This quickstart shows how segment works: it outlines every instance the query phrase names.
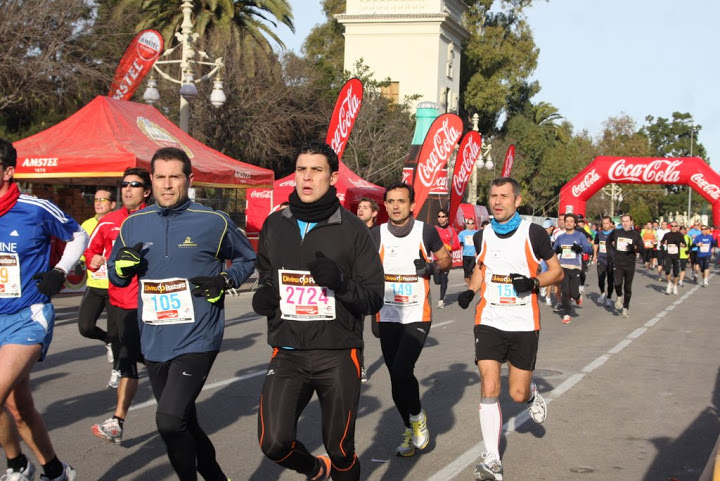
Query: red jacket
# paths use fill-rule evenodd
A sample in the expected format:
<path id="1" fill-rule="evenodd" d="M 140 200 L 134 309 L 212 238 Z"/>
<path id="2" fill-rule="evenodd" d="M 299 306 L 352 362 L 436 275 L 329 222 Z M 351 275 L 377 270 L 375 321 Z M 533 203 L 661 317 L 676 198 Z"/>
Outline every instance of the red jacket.
<path id="1" fill-rule="evenodd" d="M 452 251 L 459 250 L 461 246 L 460 245 L 458 237 L 456 232 L 449 224 L 444 228 L 437 225 L 435 226 L 438 232 L 443 243 L 450 254 L 452 254 Z"/>
<path id="2" fill-rule="evenodd" d="M 94 255 L 101 255 L 107 259 L 110 255 L 114 243 L 120 231 L 120 227 L 124 221 L 130 214 L 125 206 L 120 209 L 110 213 L 103 217 L 94 230 L 90 238 L 89 245 L 84 253 L 88 270 L 95 271 L 90 266 L 90 261 Z M 116 287 L 110 282 L 108 291 L 110 303 L 118 307 L 129 310 L 138 308 L 138 286 L 137 277 L 134 277 L 130 285 L 123 288 Z M 138 210 L 147 206 L 143 203 Z"/>

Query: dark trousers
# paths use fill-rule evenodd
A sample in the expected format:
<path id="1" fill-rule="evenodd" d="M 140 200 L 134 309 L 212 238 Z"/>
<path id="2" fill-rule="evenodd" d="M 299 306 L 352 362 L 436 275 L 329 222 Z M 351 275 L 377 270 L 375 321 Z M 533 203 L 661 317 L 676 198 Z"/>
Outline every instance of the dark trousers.
<path id="1" fill-rule="evenodd" d="M 562 301 L 562 306 L 564 315 L 570 315 L 571 309 L 570 307 L 571 299 L 577 301 L 580 297 L 580 291 L 579 293 L 581 269 L 573 269 L 563 268 L 564 273 L 564 277 L 561 283 Z"/>
<path id="2" fill-rule="evenodd" d="M 116 326 L 118 339 L 114 344 L 118 348 L 113 348 L 114 358 L 115 356 L 114 369 L 119 370 L 122 377 L 134 379 L 138 379 L 137 363 L 141 352 L 137 309 L 126 309 L 110 304 L 108 306 L 108 320 L 112 320 L 112 324 Z"/>
<path id="3" fill-rule="evenodd" d="M 607 278 L 607 296 L 609 299 L 612 295 L 614 290 L 614 267 L 612 263 L 604 264 L 598 262 L 597 266 L 598 280 L 599 289 L 601 294 L 606 293 L 605 286 Z"/>
<path id="4" fill-rule="evenodd" d="M 309 477 L 313 475 L 317 466 L 317 460 L 297 438 L 297 421 L 313 394 L 317 393 L 322 415 L 322 432 L 324 444 L 332 463 L 332 479 L 336 481 L 358 481 L 360 477 L 360 463 L 355 453 L 354 436 L 360 389 L 360 379 L 361 353 L 359 349 L 325 350 L 296 350 L 276 349 L 270 362 L 261 395 L 258 417 L 258 436 L 261 449 L 268 458 L 286 468 L 294 470 Z"/>
<path id="5" fill-rule="evenodd" d="M 117 339 L 118 337 L 116 326 L 108 319 L 107 332 L 101 328 L 97 326 L 97 322 L 102 312 L 109 304 L 108 290 L 92 287 L 88 287 L 84 294 L 79 307 L 78 316 L 78 325 L 79 333 L 84 337 L 91 339 L 97 339 L 107 344 Z"/>
<path id="6" fill-rule="evenodd" d="M 217 463 L 213 444 L 198 423 L 195 401 L 199 395 L 217 355 L 217 351 L 181 355 L 166 362 L 156 362 L 146 361 L 146 368 L 154 396 L 157 401 L 156 422 L 159 433 L 166 446 L 171 465 L 181 481 L 197 481 L 197 473 L 201 474 L 206 481 L 226 481 L 227 477 Z"/>
<path id="7" fill-rule="evenodd" d="M 623 302 L 624 308 L 629 309 L 632 292 L 632 284 L 635 272 L 634 266 L 630 267 L 621 267 L 616 265 L 614 271 L 615 285 L 615 289 L 618 297 L 623 296 Z"/>
<path id="8" fill-rule="evenodd" d="M 410 427 L 409 415 L 418 415 L 422 410 L 419 393 L 419 385 L 414 373 L 415 364 L 419 357 L 431 327 L 429 322 L 420 322 L 405 324 L 390 322 L 380 322 L 380 339 L 383 356 L 390 375 L 392 388 L 392 397 L 406 427 Z"/>
<path id="9" fill-rule="evenodd" d="M 445 295 L 447 290 L 449 278 L 449 271 L 442 271 L 440 272 L 436 272 L 433 276 L 435 284 L 440 286 L 440 291 L 439 300 L 444 300 Z"/>

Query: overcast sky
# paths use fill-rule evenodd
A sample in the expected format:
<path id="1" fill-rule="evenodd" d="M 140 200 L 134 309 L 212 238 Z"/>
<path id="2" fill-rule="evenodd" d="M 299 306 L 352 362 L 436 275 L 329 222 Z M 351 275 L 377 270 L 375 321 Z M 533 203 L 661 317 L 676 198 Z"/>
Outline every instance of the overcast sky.
<path id="1" fill-rule="evenodd" d="M 717 50 L 720 46 L 720 29 L 716 26 L 720 15 L 720 0 L 551 0 L 547 2 L 535 0 L 535 4 L 527 13 L 540 54 L 535 76 L 543 90 L 532 100 L 552 103 L 577 131 L 586 130 L 593 136 L 598 136 L 603 122 L 610 117 L 626 114 L 633 118 L 639 127 L 645 124 L 646 115 L 669 118 L 674 111 L 690 113 L 703 130 L 696 137 L 705 147 L 714 169 L 720 168 L 720 104 L 717 86 L 720 71 Z M 286 27 L 280 27 L 279 35 L 290 49 L 299 52 L 303 41 L 313 26 L 325 20 L 318 0 L 292 0 L 297 33 L 293 36 Z"/>

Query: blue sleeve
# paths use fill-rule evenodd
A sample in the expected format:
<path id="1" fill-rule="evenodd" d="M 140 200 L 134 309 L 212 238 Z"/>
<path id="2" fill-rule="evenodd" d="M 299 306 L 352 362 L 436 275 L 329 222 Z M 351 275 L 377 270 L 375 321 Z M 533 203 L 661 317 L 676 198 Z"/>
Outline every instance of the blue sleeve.
<path id="1" fill-rule="evenodd" d="M 240 286 L 251 276 L 255 268 L 256 262 L 256 255 L 245 235 L 241 232 L 230 218 L 223 214 L 228 224 L 227 231 L 221 243 L 220 253 L 221 259 L 231 260 L 231 266 L 227 269 L 226 273 L 233 281 L 235 286 Z"/>
<path id="2" fill-rule="evenodd" d="M 48 201 L 42 201 L 44 209 L 38 209 L 42 214 L 43 228 L 46 233 L 66 242 L 70 241 L 74 238 L 74 234 L 81 229 L 80 225 L 56 206 Z"/>
<path id="3" fill-rule="evenodd" d="M 583 251 L 588 254 L 591 254 L 593 250 L 592 246 L 586 236 L 582 236 L 583 238 L 582 243 Z"/>

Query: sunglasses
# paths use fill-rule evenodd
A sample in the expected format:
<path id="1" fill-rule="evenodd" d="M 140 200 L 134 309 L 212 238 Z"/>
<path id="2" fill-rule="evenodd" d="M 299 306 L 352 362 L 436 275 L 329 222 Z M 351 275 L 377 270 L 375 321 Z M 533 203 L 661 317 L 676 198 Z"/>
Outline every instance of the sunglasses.
<path id="1" fill-rule="evenodd" d="M 468 226 L 469 225 L 473 225 L 475 223 L 472 221 L 467 221 Z"/>
<path id="2" fill-rule="evenodd" d="M 678 227 L 678 225 L 671 225 L 672 228 L 674 228 Z"/>
<path id="3" fill-rule="evenodd" d="M 136 181 L 122 181 L 120 185 L 121 185 L 122 189 L 128 186 L 135 188 L 141 187 L 145 187 L 145 186 L 142 182 Z"/>
<path id="4" fill-rule="evenodd" d="M 442 215 L 438 215 L 438 218 L 445 218 L 448 216 Z"/>
<path id="5" fill-rule="evenodd" d="M 111 202 L 111 199 L 107 198 L 95 198 L 94 200 L 94 204 L 95 203 Z"/>

